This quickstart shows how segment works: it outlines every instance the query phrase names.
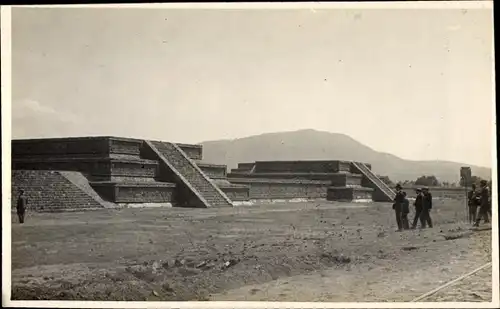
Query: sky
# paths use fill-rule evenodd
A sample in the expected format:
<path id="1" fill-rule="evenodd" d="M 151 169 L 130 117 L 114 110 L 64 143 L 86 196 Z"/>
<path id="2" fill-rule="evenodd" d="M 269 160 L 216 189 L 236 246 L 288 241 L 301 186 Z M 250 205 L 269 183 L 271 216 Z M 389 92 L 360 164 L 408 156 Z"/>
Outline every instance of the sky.
<path id="1" fill-rule="evenodd" d="M 12 138 L 108 135 L 188 143 L 238 138 L 270 132 L 312 129 L 345 134 L 378 151 L 387 152 L 410 160 L 447 160 L 490 167 L 494 96 L 492 77 L 493 53 L 493 25 L 491 9 L 352 9 L 228 10 L 178 9 L 14 8 L 12 14 Z"/>

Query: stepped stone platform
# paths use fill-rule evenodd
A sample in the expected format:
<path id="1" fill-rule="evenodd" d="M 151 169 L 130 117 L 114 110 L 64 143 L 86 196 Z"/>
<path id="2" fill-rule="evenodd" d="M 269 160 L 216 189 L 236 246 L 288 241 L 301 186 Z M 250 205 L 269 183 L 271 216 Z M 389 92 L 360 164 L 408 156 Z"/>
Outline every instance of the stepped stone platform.
<path id="1" fill-rule="evenodd" d="M 227 179 L 227 166 L 206 163 L 202 161 L 202 145 L 181 144 L 114 137 L 83 137 L 81 138 L 65 138 L 12 140 L 12 185 L 13 201 L 17 197 L 19 190 L 24 189 L 29 198 L 33 201 L 35 210 L 41 211 L 88 208 L 119 207 L 123 205 L 169 205 L 181 207 L 233 207 L 233 201 L 249 201 L 249 186 L 230 183 Z"/>
<path id="2" fill-rule="evenodd" d="M 252 163 L 241 163 L 226 176 L 231 183 L 244 184 L 250 186 L 250 199 L 266 199 L 270 198 L 283 199 L 310 198 L 324 198 L 328 200 L 347 201 L 365 201 L 369 200 L 385 202 L 393 201 L 395 193 L 371 171 L 371 165 L 365 163 L 337 160 L 311 160 L 307 161 L 259 161 Z"/>
<path id="3" fill-rule="evenodd" d="M 335 160 L 307 161 L 259 161 L 252 163 L 242 163 L 228 174 L 226 165 L 203 162 L 203 150 L 201 145 L 195 145 L 115 137 L 84 137 L 80 138 L 65 138 L 12 140 L 12 197 L 14 202 L 20 189 L 24 189 L 31 201 L 35 204 L 34 209 L 41 211 L 59 211 L 67 209 L 91 209 L 132 205 L 164 205 L 202 208 L 235 206 L 234 202 L 248 202 L 253 200 L 282 199 L 292 200 L 297 199 L 359 200 L 392 201 L 394 192 L 371 172 L 371 166 L 365 163 Z"/>

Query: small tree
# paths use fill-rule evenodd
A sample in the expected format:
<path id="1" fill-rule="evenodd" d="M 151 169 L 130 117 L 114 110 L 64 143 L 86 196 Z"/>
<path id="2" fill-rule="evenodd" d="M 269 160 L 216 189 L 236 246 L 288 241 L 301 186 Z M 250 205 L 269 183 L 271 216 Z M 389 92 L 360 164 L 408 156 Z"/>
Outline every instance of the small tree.
<path id="1" fill-rule="evenodd" d="M 460 181 L 460 186 L 464 187 L 466 184 L 469 188 L 472 184 L 475 184 L 477 186 L 481 183 L 479 182 L 483 179 L 481 177 L 473 175 L 472 177 L 471 175 L 470 183 L 465 184 L 464 178 L 463 180 L 462 178 Z"/>
<path id="2" fill-rule="evenodd" d="M 426 175 L 419 177 L 415 182 L 416 185 L 425 186 L 439 186 L 440 184 L 438 180 L 434 175 L 428 176 L 424 176 Z"/>

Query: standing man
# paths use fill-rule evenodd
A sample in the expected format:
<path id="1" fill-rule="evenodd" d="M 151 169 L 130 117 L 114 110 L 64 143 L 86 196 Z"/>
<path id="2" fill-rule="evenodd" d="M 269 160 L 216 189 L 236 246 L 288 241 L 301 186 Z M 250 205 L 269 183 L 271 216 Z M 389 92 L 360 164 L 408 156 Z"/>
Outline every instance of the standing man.
<path id="1" fill-rule="evenodd" d="M 409 215 L 409 200 L 408 200 L 406 192 L 403 191 L 403 195 L 404 197 L 402 207 L 402 214 L 401 214 L 403 229 L 408 230 L 409 228 L 408 213 Z"/>
<path id="2" fill-rule="evenodd" d="M 394 199 L 393 209 L 395 210 L 396 219 L 398 227 L 398 232 L 402 231 L 403 228 L 402 223 L 402 208 L 404 201 L 404 196 L 402 191 L 401 190 L 402 188 L 400 184 L 397 184 L 395 188 L 396 190 L 396 195 Z"/>
<path id="3" fill-rule="evenodd" d="M 481 180 L 480 185 L 480 191 L 479 195 L 480 199 L 479 213 L 475 222 L 474 226 L 478 227 L 480 222 L 481 218 L 484 218 L 484 223 L 489 223 L 488 213 L 490 205 L 489 190 L 487 186 L 487 182 L 485 180 Z"/>
<path id="4" fill-rule="evenodd" d="M 22 224 L 24 223 L 25 212 L 28 204 L 27 198 L 24 194 L 24 190 L 20 190 L 20 194 L 17 200 L 17 214 L 19 219 L 19 223 Z"/>
<path id="5" fill-rule="evenodd" d="M 430 216 L 430 212 L 432 208 L 432 195 L 429 191 L 428 187 L 424 187 L 423 190 L 422 205 L 421 220 L 422 228 L 426 228 L 426 224 L 427 225 L 431 228 L 433 227 L 432 221 Z"/>
<path id="6" fill-rule="evenodd" d="M 477 213 L 477 209 L 479 205 L 479 199 L 478 201 L 479 196 L 476 193 L 476 185 L 472 183 L 471 189 L 472 190 L 468 192 L 468 199 L 469 215 L 469 219 L 470 223 L 475 223 L 476 221 Z"/>
<path id="7" fill-rule="evenodd" d="M 413 220 L 412 229 L 415 229 L 417 225 L 419 218 L 421 222 L 421 225 L 423 225 L 423 222 L 421 217 L 422 209 L 422 198 L 423 200 L 422 190 L 419 188 L 417 188 L 416 191 L 416 198 L 414 203 L 415 209 L 415 216 Z"/>

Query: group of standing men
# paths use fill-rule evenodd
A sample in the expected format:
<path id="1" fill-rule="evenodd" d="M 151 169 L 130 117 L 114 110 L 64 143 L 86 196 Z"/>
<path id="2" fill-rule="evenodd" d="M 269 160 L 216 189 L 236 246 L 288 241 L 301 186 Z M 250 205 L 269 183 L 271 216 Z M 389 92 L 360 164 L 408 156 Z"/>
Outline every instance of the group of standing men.
<path id="1" fill-rule="evenodd" d="M 481 220 L 483 218 L 485 223 L 489 223 L 489 216 L 491 216 L 491 200 L 490 191 L 487 185 L 487 180 L 481 180 L 479 190 L 476 189 L 476 185 L 472 183 L 472 190 L 468 192 L 469 222 L 474 224 L 474 226 L 478 227 Z"/>
<path id="2" fill-rule="evenodd" d="M 432 195 L 427 187 L 415 189 L 417 194 L 414 205 L 415 207 L 415 216 L 413 220 L 411 228 L 415 229 L 419 220 L 421 224 L 421 228 L 426 228 L 427 224 L 431 228 L 433 227 L 430 212 L 432 208 Z M 408 218 L 409 211 L 409 201 L 406 192 L 402 191 L 401 184 L 396 184 L 396 195 L 394 199 L 393 209 L 395 210 L 396 220 L 398 227 L 398 231 L 406 230 L 410 229 Z"/>

